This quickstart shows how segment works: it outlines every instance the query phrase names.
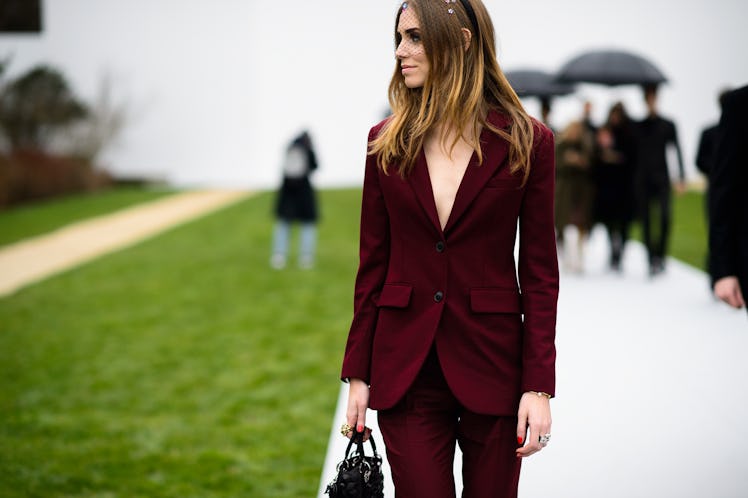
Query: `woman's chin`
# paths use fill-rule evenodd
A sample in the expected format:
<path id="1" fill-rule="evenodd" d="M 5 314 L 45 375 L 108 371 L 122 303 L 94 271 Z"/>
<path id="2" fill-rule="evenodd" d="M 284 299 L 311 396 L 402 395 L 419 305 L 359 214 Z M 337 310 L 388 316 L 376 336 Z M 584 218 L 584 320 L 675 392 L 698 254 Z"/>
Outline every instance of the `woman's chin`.
<path id="1" fill-rule="evenodd" d="M 414 78 L 406 78 L 408 77 L 404 78 L 404 83 L 406 87 L 410 89 L 414 89 L 421 88 L 423 85 L 423 81 L 412 79 Z"/>

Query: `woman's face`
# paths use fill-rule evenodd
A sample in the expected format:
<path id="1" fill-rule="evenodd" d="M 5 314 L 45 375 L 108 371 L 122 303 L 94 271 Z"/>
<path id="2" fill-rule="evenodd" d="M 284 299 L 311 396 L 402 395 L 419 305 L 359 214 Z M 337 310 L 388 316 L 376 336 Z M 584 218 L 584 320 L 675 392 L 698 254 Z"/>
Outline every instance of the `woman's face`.
<path id="1" fill-rule="evenodd" d="M 420 23 L 413 9 L 406 6 L 403 9 L 400 16 L 397 30 L 401 39 L 399 44 L 396 49 L 395 55 L 399 61 L 405 85 L 409 88 L 419 88 L 424 85 L 429 72 L 430 67 L 421 38 Z"/>

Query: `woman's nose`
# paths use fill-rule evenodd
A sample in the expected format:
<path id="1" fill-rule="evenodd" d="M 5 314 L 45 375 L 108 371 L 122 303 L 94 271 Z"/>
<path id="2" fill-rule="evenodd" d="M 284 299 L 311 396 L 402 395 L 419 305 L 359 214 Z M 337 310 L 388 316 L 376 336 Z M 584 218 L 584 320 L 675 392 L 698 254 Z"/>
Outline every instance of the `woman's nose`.
<path id="1" fill-rule="evenodd" d="M 401 59 L 405 57 L 407 54 L 407 52 L 405 48 L 405 43 L 403 39 L 398 45 L 395 52 L 396 57 Z"/>

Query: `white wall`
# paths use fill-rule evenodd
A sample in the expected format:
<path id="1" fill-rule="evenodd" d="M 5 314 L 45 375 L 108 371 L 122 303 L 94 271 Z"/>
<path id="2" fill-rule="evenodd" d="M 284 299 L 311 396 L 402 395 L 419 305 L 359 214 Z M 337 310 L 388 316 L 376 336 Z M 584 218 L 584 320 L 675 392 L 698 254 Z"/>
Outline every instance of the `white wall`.
<path id="1" fill-rule="evenodd" d="M 393 67 L 392 27 L 397 1 L 330 0 L 326 2 L 237 0 L 45 0 L 43 35 L 0 35 L 0 57 L 13 57 L 6 76 L 15 75 L 42 61 L 61 67 L 82 97 L 93 100 L 103 74 L 113 76 L 115 96 L 128 103 L 131 117 L 125 132 L 104 159 L 115 172 L 163 177 L 179 185 L 274 186 L 278 178 L 280 157 L 287 140 L 302 127 L 310 128 L 319 150 L 321 168 L 316 177 L 318 185 L 356 185 L 361 181 L 367 129 L 380 119 L 386 107 L 386 89 Z M 655 62 L 672 81 L 661 92 L 661 111 L 677 123 L 690 173 L 700 130 L 718 117 L 716 94 L 722 86 L 748 84 L 748 33 L 741 24 L 748 15 L 748 4 L 742 0 L 634 0 L 613 3 L 588 0 L 485 0 L 498 31 L 501 63 L 505 69 L 535 67 L 553 71 L 579 51 L 590 48 L 611 47 L 635 50 Z M 558 127 L 579 114 L 582 98 L 593 99 L 596 118 L 601 121 L 613 99 L 623 99 L 637 118 L 644 110 L 636 88 L 609 89 L 584 84 L 578 95 L 555 100 L 552 121 Z M 528 110 L 537 113 L 537 103 L 528 99 Z"/>

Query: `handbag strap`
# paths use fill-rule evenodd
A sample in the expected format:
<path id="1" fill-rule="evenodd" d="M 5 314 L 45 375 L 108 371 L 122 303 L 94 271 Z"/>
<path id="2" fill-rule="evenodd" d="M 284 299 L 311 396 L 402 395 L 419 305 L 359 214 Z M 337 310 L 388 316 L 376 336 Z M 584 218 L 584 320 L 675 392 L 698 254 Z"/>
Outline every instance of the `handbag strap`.
<path id="1" fill-rule="evenodd" d="M 351 449 L 354 443 L 355 443 L 357 447 L 357 451 L 359 455 L 364 456 L 364 447 L 363 442 L 364 432 L 360 432 L 354 431 L 354 433 L 351 437 L 347 446 L 344 459 L 347 459 L 349 455 Z M 370 434 L 369 440 L 375 457 L 379 457 L 374 440 L 373 435 Z"/>
<path id="2" fill-rule="evenodd" d="M 372 447 L 373 452 L 374 456 L 378 457 L 379 456 L 377 450 L 374 440 L 373 435 L 370 434 L 369 441 Z"/>

